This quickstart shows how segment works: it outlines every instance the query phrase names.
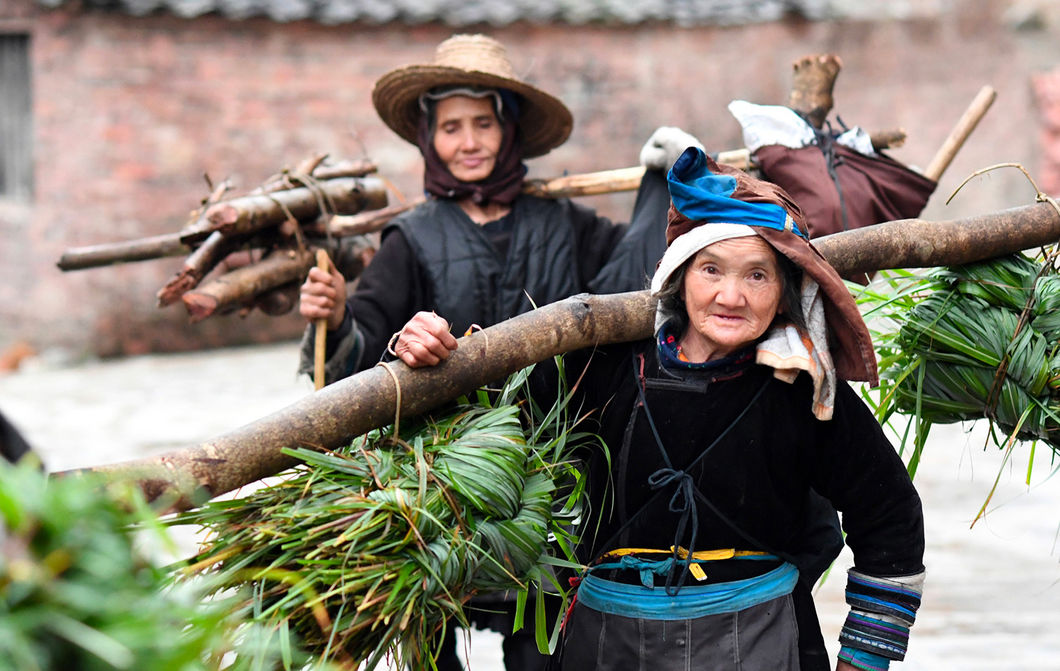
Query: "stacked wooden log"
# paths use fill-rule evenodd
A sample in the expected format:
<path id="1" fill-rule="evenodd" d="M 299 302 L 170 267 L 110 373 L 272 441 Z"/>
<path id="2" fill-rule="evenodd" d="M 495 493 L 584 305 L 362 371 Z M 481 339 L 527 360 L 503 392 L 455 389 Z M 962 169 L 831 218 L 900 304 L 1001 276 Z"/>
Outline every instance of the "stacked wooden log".
<path id="1" fill-rule="evenodd" d="M 296 306 L 297 288 L 314 262 L 316 249 L 324 249 L 334 258 L 339 239 L 328 227 L 333 218 L 386 208 L 388 197 L 383 179 L 371 176 L 377 169 L 373 162 L 366 160 L 325 163 L 326 156 L 316 156 L 276 175 L 246 195 L 232 196 L 227 181 L 216 186 L 178 233 L 67 250 L 57 264 L 64 271 L 186 254 L 182 267 L 157 293 L 159 308 L 182 301 L 193 322 L 218 314 L 257 307 L 270 314 L 282 314 Z M 355 235 L 356 231 L 344 231 L 345 235 Z"/>

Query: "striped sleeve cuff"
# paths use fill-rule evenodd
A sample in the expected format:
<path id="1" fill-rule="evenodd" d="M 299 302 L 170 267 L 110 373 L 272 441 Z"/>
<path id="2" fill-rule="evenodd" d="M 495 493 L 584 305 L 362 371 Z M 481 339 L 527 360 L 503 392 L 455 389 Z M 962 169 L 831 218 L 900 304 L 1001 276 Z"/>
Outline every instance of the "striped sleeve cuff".
<path id="1" fill-rule="evenodd" d="M 908 576 L 887 578 L 872 576 L 850 569 L 845 600 L 852 608 L 840 633 L 840 642 L 843 647 L 889 660 L 903 660 L 907 651 L 910 626 L 914 623 L 917 611 L 920 605 L 924 573 Z M 877 667 L 859 665 L 859 668 L 872 669 Z"/>
<path id="2" fill-rule="evenodd" d="M 884 657 L 868 652 L 843 646 L 840 650 L 838 659 L 865 671 L 889 671 L 890 660 Z"/>

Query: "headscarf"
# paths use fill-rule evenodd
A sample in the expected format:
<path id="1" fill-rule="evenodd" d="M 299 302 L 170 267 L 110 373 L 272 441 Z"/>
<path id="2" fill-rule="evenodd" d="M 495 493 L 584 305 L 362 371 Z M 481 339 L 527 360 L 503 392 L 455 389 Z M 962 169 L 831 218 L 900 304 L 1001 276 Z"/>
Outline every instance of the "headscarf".
<path id="1" fill-rule="evenodd" d="M 699 148 L 689 147 L 674 164 L 667 176 L 671 199 L 667 230 L 667 249 L 651 282 L 653 296 L 670 283 L 674 272 L 701 249 L 720 240 L 751 234 L 757 234 L 802 270 L 801 305 L 806 324 L 805 330 L 779 319 L 758 344 L 757 362 L 774 367 L 777 378 L 792 382 L 801 370 L 809 373 L 814 383 L 814 414 L 821 419 L 831 418 L 836 378 L 877 382 L 875 356 L 868 330 L 854 301 L 840 277 L 809 242 L 801 210 L 779 186 L 753 178 L 734 168 L 718 165 Z M 672 316 L 659 311 L 656 318 L 656 331 Z"/>
<path id="2" fill-rule="evenodd" d="M 429 110 L 420 115 L 417 132 L 417 143 L 425 162 L 424 190 L 437 197 L 459 200 L 467 198 L 480 205 L 493 202 L 509 205 L 519 196 L 527 169 L 522 160 L 521 142 L 518 124 L 518 107 L 512 92 L 489 89 L 470 90 L 466 87 L 455 87 L 432 92 L 427 96 L 421 97 L 421 107 Z M 494 109 L 502 128 L 502 141 L 496 157 L 493 170 L 488 177 L 477 182 L 465 182 L 455 178 L 435 151 L 430 117 L 438 100 L 458 95 L 477 97 L 491 96 L 502 102 L 500 110 Z"/>

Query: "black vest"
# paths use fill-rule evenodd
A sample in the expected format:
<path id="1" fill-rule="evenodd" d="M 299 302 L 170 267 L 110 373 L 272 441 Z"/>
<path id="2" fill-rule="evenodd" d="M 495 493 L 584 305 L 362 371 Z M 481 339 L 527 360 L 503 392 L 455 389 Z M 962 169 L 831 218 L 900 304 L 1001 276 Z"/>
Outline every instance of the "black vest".
<path id="1" fill-rule="evenodd" d="M 432 200 L 393 221 L 389 226 L 400 229 L 429 279 L 437 313 L 451 322 L 453 334 L 459 337 L 473 324 L 485 327 L 540 306 L 566 298 L 583 290 L 578 279 L 571 201 L 520 197 L 512 205 L 513 226 L 507 258 L 501 258 L 479 225 L 475 224 L 454 201 L 441 199 Z"/>

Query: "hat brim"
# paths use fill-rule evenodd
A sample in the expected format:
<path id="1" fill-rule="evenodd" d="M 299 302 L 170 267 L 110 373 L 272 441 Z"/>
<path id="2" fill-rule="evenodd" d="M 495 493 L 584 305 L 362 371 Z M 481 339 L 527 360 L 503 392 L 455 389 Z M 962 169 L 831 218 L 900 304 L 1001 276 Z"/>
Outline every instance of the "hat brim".
<path id="1" fill-rule="evenodd" d="M 530 158 L 543 155 L 564 143 L 570 135 L 573 125 L 573 118 L 568 108 L 557 98 L 523 82 L 489 73 L 442 66 L 414 65 L 400 68 L 387 73 L 377 81 L 372 93 L 373 104 L 383 122 L 409 143 L 417 144 L 417 129 L 420 115 L 419 96 L 437 86 L 473 86 L 507 89 L 521 96 L 519 122 L 524 156 Z"/>

